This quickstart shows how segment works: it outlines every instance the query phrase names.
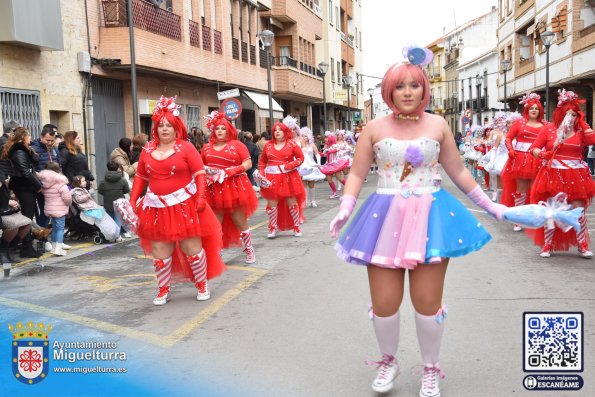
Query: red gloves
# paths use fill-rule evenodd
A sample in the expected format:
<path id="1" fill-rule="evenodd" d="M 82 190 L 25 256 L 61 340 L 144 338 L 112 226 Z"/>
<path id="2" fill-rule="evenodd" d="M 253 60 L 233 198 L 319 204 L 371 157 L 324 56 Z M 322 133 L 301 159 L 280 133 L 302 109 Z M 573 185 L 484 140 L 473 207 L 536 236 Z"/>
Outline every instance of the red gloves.
<path id="1" fill-rule="evenodd" d="M 206 179 L 206 174 L 201 173 L 196 176 L 195 180 L 197 187 L 197 194 L 198 198 L 197 203 L 197 209 L 199 213 L 203 211 L 207 204 L 206 192 L 207 188 Z"/>
<path id="2" fill-rule="evenodd" d="M 132 206 L 132 208 L 136 211 L 137 206 L 136 204 L 139 198 L 143 192 L 145 187 L 147 183 L 145 180 L 140 177 L 138 177 L 134 179 L 134 181 L 130 195 L 130 202 Z"/>
<path id="3" fill-rule="evenodd" d="M 515 158 L 515 154 L 514 150 L 510 151 L 509 149 L 508 154 L 509 159 L 513 160 Z"/>
<path id="4" fill-rule="evenodd" d="M 538 158 L 542 159 L 546 159 L 548 160 L 552 158 L 553 156 L 553 152 L 544 150 L 543 150 L 538 153 Z"/>
<path id="5" fill-rule="evenodd" d="M 302 160 L 298 159 L 296 159 L 296 160 L 289 162 L 281 166 L 282 170 L 290 171 L 298 167 L 302 164 Z"/>
<path id="6" fill-rule="evenodd" d="M 243 165 L 240 165 L 236 166 L 227 168 L 224 170 L 227 177 L 229 177 L 237 175 L 245 172 Z"/>

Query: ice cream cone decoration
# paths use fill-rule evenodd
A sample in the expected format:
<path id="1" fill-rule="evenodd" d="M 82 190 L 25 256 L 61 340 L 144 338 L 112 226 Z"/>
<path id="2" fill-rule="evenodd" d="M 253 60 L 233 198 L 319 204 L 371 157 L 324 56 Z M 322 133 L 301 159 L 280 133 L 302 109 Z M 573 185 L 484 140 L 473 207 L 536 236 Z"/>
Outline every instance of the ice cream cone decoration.
<path id="1" fill-rule="evenodd" d="M 413 145 L 409 145 L 406 150 L 404 157 L 404 164 L 402 173 L 400 178 L 400 182 L 403 182 L 406 177 L 412 172 L 415 167 L 418 167 L 423 164 L 424 156 L 422 151 L 420 147 Z"/>

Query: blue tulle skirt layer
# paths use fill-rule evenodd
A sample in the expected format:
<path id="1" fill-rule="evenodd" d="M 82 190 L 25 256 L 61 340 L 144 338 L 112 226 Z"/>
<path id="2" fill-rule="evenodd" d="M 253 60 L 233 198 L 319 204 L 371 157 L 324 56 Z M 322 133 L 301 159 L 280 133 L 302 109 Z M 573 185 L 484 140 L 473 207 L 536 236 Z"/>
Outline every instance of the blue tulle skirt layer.
<path id="1" fill-rule="evenodd" d="M 427 234 L 425 251 L 418 263 L 430 263 L 437 262 L 444 258 L 459 257 L 478 250 L 491 240 L 491 236 L 477 219 L 451 194 L 442 189 L 432 193 L 431 207 L 427 219 Z M 387 263 L 385 254 L 382 260 L 375 261 L 375 258 L 380 258 L 379 252 L 385 252 L 387 247 L 380 247 L 378 241 L 389 241 L 391 236 L 381 235 L 390 231 L 396 236 L 390 224 L 403 222 L 398 219 L 389 219 L 388 215 L 396 213 L 391 209 L 392 200 L 402 199 L 395 195 L 373 193 L 363 204 L 344 231 L 335 246 L 338 256 L 346 262 L 363 265 L 371 264 L 382 267 L 391 268 L 413 268 L 409 266 L 403 266 L 398 258 Z M 399 233 L 399 239 L 408 234 L 405 229 Z"/>

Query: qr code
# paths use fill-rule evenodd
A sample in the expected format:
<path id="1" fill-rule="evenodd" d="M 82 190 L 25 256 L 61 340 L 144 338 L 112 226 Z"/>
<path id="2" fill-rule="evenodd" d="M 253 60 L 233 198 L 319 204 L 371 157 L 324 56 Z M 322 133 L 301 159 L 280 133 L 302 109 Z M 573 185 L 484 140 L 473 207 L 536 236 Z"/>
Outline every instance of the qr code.
<path id="1" fill-rule="evenodd" d="M 524 371 L 556 371 L 581 372 L 583 368 L 583 313 L 537 313 L 525 312 L 524 317 L 523 331 L 524 347 Z"/>

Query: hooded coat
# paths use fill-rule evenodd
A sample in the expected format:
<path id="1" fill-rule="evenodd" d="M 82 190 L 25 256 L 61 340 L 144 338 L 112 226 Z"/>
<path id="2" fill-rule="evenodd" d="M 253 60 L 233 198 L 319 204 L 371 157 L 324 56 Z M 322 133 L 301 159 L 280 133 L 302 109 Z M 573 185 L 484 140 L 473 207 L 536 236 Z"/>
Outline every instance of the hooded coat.
<path id="1" fill-rule="evenodd" d="M 68 213 L 72 200 L 72 196 L 68 187 L 68 180 L 65 176 L 54 171 L 45 169 L 38 173 L 43 185 L 42 191 L 45 199 L 44 210 L 45 215 L 55 218 L 58 218 L 64 216 Z"/>
<path id="2" fill-rule="evenodd" d="M 107 171 L 104 180 L 101 181 L 98 188 L 98 192 L 102 195 L 104 200 L 103 204 L 106 211 L 113 213 L 114 212 L 113 201 L 120 198 L 124 198 L 125 194 L 130 192 L 130 188 L 128 182 L 123 177 L 123 173 L 116 171 Z"/>

